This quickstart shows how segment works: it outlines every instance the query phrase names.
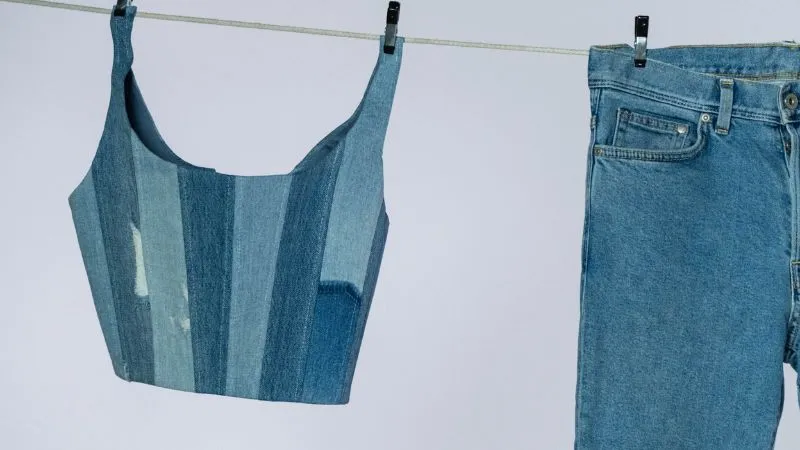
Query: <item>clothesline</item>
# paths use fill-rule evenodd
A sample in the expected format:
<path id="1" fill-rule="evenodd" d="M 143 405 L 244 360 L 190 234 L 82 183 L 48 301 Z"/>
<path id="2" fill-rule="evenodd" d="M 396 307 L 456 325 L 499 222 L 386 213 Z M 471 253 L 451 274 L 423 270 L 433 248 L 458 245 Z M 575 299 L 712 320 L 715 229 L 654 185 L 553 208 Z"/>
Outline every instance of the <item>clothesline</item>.
<path id="1" fill-rule="evenodd" d="M 233 27 L 262 29 L 309 34 L 372 40 L 378 40 L 380 35 L 376 34 L 292 26 L 211 18 L 154 13 L 137 10 L 137 17 L 151 18 L 161 20 L 209 24 Z M 548 47 L 508 44 L 490 43 L 471 41 L 444 40 L 440 39 L 408 37 L 401 34 L 407 43 L 489 49 L 575 55 L 588 55 L 588 50 L 553 47 Z M 104 14 L 110 14 L 111 6 L 105 8 L 41 0 L 0 0 L 1 2 L 16 3 Z"/>

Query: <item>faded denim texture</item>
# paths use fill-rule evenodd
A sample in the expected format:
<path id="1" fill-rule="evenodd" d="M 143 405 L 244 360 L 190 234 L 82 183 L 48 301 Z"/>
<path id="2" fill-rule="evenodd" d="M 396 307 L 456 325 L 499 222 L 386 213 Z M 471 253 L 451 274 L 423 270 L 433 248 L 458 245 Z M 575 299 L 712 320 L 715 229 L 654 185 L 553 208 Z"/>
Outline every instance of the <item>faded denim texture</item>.
<path id="1" fill-rule="evenodd" d="M 348 403 L 356 364 L 379 271 L 389 224 L 383 193 L 383 147 L 402 58 L 403 38 L 398 36 L 395 54 L 383 54 L 383 36 L 378 45 L 378 58 L 362 100 L 347 120 L 327 135 L 287 174 L 242 177 L 186 163 L 163 142 L 133 75 L 132 27 L 137 7 L 128 6 L 124 16 L 110 16 L 114 50 L 110 101 L 103 134 L 88 173 L 68 197 L 96 311 L 115 373 L 122 379 L 185 391 L 264 400 L 327 404 Z"/>
<path id="2" fill-rule="evenodd" d="M 634 68 L 632 46 L 624 44 L 591 47 L 587 66 L 591 111 L 591 136 L 587 154 L 585 219 L 583 230 L 575 447 L 582 450 L 685 449 L 755 450 L 773 448 L 783 403 L 783 363 L 788 363 L 797 370 L 800 248 L 800 140 L 800 110 L 794 96 L 800 93 L 800 45 L 790 41 L 759 44 L 680 46 L 648 49 L 646 68 Z"/>

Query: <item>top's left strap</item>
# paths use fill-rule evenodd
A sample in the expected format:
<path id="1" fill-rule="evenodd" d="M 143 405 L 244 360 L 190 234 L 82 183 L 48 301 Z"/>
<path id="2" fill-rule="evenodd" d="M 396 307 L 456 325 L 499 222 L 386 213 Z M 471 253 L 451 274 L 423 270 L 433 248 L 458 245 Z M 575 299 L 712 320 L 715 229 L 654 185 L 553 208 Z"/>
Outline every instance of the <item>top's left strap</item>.
<path id="1" fill-rule="evenodd" d="M 127 4 L 123 0 L 121 9 L 116 3 L 111 10 L 110 21 L 114 51 L 114 58 L 112 72 L 112 79 L 115 81 L 122 81 L 129 71 L 132 65 L 133 59 L 133 51 L 131 41 L 132 27 L 137 8 L 135 5 Z"/>

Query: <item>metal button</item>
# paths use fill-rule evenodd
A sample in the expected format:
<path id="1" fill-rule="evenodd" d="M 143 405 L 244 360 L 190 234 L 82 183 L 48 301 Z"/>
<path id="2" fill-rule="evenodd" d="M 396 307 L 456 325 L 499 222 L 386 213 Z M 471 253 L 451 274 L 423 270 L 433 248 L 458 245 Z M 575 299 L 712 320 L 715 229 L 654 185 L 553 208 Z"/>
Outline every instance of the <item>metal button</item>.
<path id="1" fill-rule="evenodd" d="M 786 94 L 783 101 L 785 106 L 790 109 L 795 109 L 798 105 L 798 98 L 796 94 L 792 92 L 788 92 L 790 93 Z"/>
<path id="2" fill-rule="evenodd" d="M 676 132 L 679 134 L 683 134 L 687 132 L 688 131 L 688 127 L 686 125 L 682 124 L 676 126 Z"/>

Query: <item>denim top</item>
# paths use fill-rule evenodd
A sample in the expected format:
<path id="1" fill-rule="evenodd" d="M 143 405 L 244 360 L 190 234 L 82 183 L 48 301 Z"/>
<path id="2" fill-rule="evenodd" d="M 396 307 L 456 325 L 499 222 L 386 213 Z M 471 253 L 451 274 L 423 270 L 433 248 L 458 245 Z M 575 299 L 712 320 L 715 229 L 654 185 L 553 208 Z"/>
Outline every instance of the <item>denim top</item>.
<path id="1" fill-rule="evenodd" d="M 179 390 L 264 400 L 327 404 L 346 404 L 379 270 L 389 223 L 384 201 L 382 151 L 400 66 L 404 39 L 398 35 L 394 54 L 383 53 L 384 36 L 380 37 L 378 58 L 363 97 L 352 115 L 322 139 L 289 173 L 258 176 L 231 175 L 189 163 L 174 153 L 161 137 L 148 110 L 131 68 L 133 60 L 131 33 L 137 6 L 127 6 L 123 15 L 110 17 L 114 53 L 110 99 L 104 129 L 88 172 L 68 198 L 96 311 L 115 373 L 121 379 Z"/>

